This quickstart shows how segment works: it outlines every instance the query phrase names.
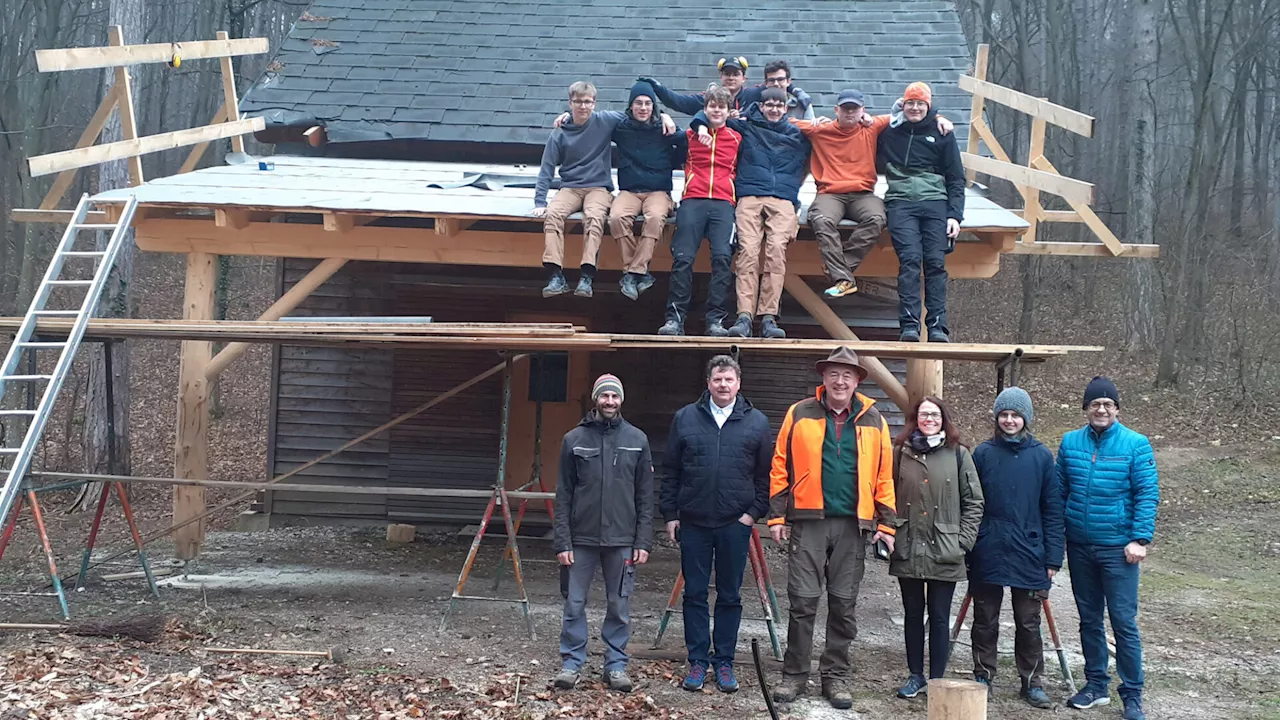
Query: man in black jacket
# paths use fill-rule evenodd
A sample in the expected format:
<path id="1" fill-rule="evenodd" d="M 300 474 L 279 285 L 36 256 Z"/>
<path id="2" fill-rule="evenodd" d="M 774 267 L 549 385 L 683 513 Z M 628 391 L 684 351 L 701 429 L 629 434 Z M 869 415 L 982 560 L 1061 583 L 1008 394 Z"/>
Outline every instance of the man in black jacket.
<path id="1" fill-rule="evenodd" d="M 701 689 L 714 661 L 717 685 L 722 692 L 734 692 L 739 688 L 732 669 L 742 610 L 740 594 L 754 523 L 768 511 L 769 479 L 773 450 L 772 434 L 766 416 L 738 393 L 742 376 L 738 362 L 722 354 L 709 361 L 706 374 L 708 389 L 699 400 L 680 409 L 674 417 L 664 456 L 664 479 L 659 506 L 670 538 L 674 540 L 679 530 L 682 569 L 685 582 L 683 606 L 684 630 L 690 668 L 683 687 L 693 692 Z M 711 653 L 708 586 L 713 566 L 716 578 L 714 658 Z"/>
<path id="2" fill-rule="evenodd" d="M 564 436 L 561 449 L 555 512 L 555 548 L 561 568 L 561 585 L 565 600 L 560 646 L 563 665 L 553 684 L 561 690 L 575 687 L 586 660 L 588 626 L 584 610 L 597 565 L 603 570 L 608 607 L 601 634 L 605 645 L 604 680 L 611 689 L 629 693 L 633 686 L 625 670 L 628 659 L 626 648 L 630 636 L 629 600 L 634 584 L 635 566 L 647 562 L 653 539 L 653 469 L 647 436 L 622 418 L 623 386 L 617 377 L 607 373 L 596 380 L 592 393 L 596 406 L 579 425 Z"/>

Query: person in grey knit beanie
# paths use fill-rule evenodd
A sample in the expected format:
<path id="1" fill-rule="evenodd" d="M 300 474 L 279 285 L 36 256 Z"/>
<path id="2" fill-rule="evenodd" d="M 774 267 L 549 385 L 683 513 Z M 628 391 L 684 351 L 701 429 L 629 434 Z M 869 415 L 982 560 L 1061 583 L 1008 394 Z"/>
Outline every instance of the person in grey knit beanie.
<path id="1" fill-rule="evenodd" d="M 1030 426 L 1033 419 L 1033 410 L 1032 401 L 1028 393 L 1020 387 L 1012 386 L 1002 391 L 995 400 L 993 412 L 998 421 L 1000 413 L 1007 410 L 1015 412 L 1023 418 L 1026 426 Z"/>

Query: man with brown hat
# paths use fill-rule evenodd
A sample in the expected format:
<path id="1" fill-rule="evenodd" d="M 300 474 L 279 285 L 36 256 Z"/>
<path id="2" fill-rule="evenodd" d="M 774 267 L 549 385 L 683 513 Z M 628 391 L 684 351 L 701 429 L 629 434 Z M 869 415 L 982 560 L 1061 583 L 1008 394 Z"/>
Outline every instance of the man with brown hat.
<path id="1" fill-rule="evenodd" d="M 783 664 L 783 679 L 773 693 L 776 701 L 789 703 L 807 690 L 814 625 L 825 580 L 828 602 L 826 645 L 819 664 L 823 694 L 835 709 L 851 708 L 849 646 L 856 636 L 855 604 L 864 569 L 864 533 L 893 549 L 896 500 L 893 481 L 891 440 L 888 425 L 869 398 L 855 391 L 868 374 L 850 348 L 841 346 L 815 366 L 823 382 L 814 396 L 790 406 L 779 432 L 772 467 L 768 526 L 776 543 L 789 542 L 788 594 L 790 605 L 787 648 Z"/>

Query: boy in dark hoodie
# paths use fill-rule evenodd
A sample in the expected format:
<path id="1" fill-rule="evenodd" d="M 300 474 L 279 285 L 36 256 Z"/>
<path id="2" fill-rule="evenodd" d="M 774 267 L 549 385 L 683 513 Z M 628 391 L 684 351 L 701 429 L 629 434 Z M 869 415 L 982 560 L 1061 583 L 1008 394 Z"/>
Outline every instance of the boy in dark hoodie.
<path id="1" fill-rule="evenodd" d="M 900 341 L 917 343 L 920 339 L 921 296 L 921 269 L 923 264 L 929 342 L 948 342 L 950 338 L 946 322 L 946 256 L 953 248 L 964 215 L 965 178 L 955 134 L 941 135 L 931 101 L 931 89 L 923 81 L 909 85 L 903 96 L 903 113 L 893 118 L 877 141 L 877 169 L 886 176 L 888 188 L 884 198 L 888 228 L 900 265 L 898 280 Z"/>

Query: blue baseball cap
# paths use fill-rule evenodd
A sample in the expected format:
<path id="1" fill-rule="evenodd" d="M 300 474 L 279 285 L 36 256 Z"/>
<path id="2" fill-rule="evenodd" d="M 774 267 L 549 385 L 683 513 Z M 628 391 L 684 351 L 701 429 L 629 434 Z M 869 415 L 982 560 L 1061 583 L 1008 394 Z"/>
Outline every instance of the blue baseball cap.
<path id="1" fill-rule="evenodd" d="M 855 104 L 862 107 L 866 105 L 863 93 L 855 89 L 847 89 L 840 92 L 836 105 L 841 106 L 848 104 Z"/>

